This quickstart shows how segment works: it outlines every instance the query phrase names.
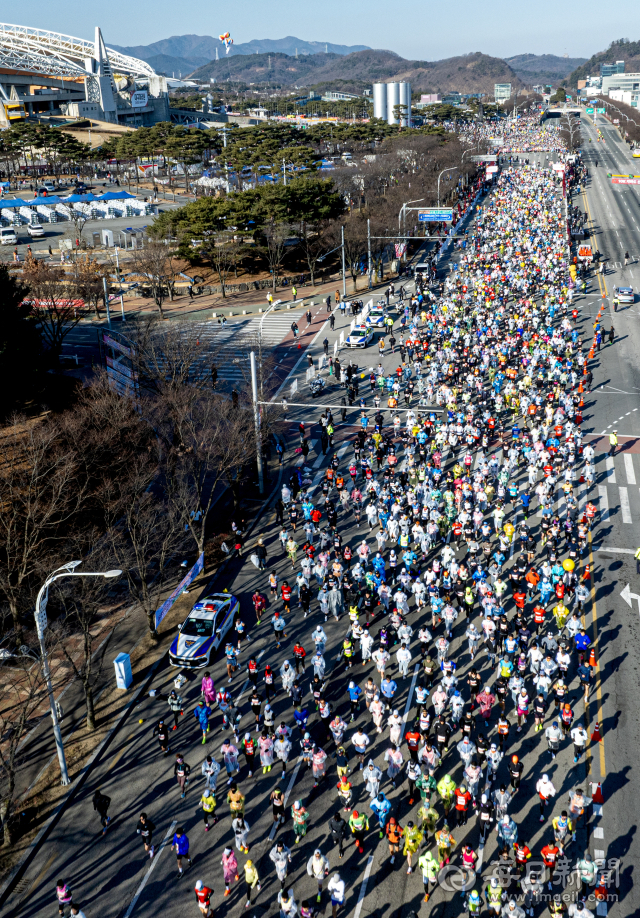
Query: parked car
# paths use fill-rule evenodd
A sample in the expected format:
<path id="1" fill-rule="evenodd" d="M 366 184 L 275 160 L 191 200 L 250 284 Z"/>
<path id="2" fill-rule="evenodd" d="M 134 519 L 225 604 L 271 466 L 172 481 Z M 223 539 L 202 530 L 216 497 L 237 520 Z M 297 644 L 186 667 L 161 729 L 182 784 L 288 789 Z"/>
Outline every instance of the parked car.
<path id="1" fill-rule="evenodd" d="M 0 245 L 16 245 L 18 241 L 15 229 L 12 227 L 0 227 Z"/>
<path id="2" fill-rule="evenodd" d="M 225 636 L 233 624 L 235 614 L 239 607 L 238 599 L 229 593 L 213 593 L 198 601 L 180 627 L 179 631 L 170 648 L 170 664 L 177 667 L 188 668 L 202 668 L 208 666 L 211 654 L 219 648 Z"/>
<path id="3" fill-rule="evenodd" d="M 44 237 L 45 233 L 44 229 L 42 225 L 38 223 L 32 223 L 27 226 L 27 231 L 29 235 L 33 238 L 40 237 Z"/>

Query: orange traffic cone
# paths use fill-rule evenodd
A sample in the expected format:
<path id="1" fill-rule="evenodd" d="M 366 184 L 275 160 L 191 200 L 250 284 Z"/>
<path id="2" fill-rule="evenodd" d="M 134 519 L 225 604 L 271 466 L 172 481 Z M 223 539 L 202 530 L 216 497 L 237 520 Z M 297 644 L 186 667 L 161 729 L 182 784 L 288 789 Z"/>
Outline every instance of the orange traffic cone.
<path id="1" fill-rule="evenodd" d="M 592 784 L 592 789 L 595 785 L 595 789 L 592 793 L 592 801 L 596 804 L 603 805 L 604 801 L 600 781 L 596 784 Z"/>
<path id="2" fill-rule="evenodd" d="M 297 348 L 300 349 L 301 349 L 301 342 L 299 342 Z"/>
<path id="3" fill-rule="evenodd" d="M 579 483 L 584 483 L 585 479 L 583 474 L 580 475 Z"/>
<path id="4" fill-rule="evenodd" d="M 591 577 L 590 564 L 586 564 L 585 567 L 582 577 L 583 582 L 586 581 L 590 581 Z"/>
<path id="5" fill-rule="evenodd" d="M 596 722 L 594 731 L 591 736 L 591 742 L 602 742 L 602 737 L 600 732 L 600 728 L 598 722 Z"/>
<path id="6" fill-rule="evenodd" d="M 595 667 L 596 665 L 596 661 L 594 648 L 591 648 L 588 663 L 589 667 Z"/>

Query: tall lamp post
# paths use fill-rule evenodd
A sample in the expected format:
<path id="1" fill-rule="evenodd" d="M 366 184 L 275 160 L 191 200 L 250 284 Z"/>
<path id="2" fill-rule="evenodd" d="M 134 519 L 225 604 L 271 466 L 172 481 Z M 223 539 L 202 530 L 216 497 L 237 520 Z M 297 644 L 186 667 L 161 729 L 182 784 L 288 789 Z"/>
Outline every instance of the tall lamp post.
<path id="1" fill-rule="evenodd" d="M 75 572 L 75 568 L 80 565 L 82 561 L 70 561 L 50 574 L 41 588 L 36 599 L 35 614 L 35 620 L 40 647 L 42 668 L 46 683 L 49 697 L 51 717 L 53 722 L 54 735 L 60 768 L 62 786 L 70 783 L 59 722 L 53 690 L 44 637 L 44 633 L 48 624 L 46 612 L 49 586 L 55 581 L 64 577 L 102 577 L 106 579 L 111 579 L 121 576 L 122 570 L 111 570 L 104 572 Z"/>
<path id="2" fill-rule="evenodd" d="M 442 175 L 448 172 L 456 171 L 460 167 L 454 166 L 452 167 L 448 167 L 441 171 L 438 177 L 438 188 L 437 193 L 438 207 L 440 207 L 440 182 Z"/>

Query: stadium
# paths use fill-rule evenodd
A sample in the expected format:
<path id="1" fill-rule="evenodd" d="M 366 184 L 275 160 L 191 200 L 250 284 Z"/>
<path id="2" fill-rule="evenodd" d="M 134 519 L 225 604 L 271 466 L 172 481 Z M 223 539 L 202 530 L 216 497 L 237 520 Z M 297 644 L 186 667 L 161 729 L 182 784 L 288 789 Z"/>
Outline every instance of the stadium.
<path id="1" fill-rule="evenodd" d="M 146 62 L 122 54 L 105 46 L 100 28 L 96 26 L 94 42 L 54 32 L 23 26 L 0 23 L 0 127 L 6 127 L 22 119 L 46 115 L 85 118 L 133 127 L 152 124 L 170 119 L 166 78 L 156 73 Z"/>

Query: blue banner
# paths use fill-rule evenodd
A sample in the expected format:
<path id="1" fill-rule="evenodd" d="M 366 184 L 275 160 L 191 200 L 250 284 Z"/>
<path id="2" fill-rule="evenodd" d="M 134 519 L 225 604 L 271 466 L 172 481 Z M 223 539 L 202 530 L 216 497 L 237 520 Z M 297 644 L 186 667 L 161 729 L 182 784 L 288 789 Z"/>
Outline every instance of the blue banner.
<path id="1" fill-rule="evenodd" d="M 181 594 L 193 581 L 203 569 L 204 563 L 204 553 L 199 556 L 196 563 L 183 579 L 172 592 L 155 614 L 155 625 L 156 629 L 173 605 L 176 600 Z"/>

